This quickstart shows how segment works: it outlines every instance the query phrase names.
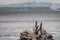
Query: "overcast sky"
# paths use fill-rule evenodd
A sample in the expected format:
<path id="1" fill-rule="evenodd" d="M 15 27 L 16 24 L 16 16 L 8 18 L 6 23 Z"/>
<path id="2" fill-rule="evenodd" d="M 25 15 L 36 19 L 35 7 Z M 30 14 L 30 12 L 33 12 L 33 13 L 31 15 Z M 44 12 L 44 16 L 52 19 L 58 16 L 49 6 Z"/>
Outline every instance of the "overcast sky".
<path id="1" fill-rule="evenodd" d="M 56 3 L 60 3 L 60 0 L 0 0 L 0 4 L 6 4 L 15 3 L 26 2 L 49 2 Z"/>

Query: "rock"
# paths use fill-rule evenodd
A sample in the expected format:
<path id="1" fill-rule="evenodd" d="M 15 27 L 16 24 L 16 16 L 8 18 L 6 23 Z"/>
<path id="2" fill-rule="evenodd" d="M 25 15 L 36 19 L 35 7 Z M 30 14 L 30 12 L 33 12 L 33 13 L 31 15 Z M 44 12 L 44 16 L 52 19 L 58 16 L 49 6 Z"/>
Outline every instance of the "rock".
<path id="1" fill-rule="evenodd" d="M 21 33 L 19 34 L 21 34 L 20 39 L 23 40 L 53 40 L 53 36 L 50 34 L 45 31 L 47 30 L 42 29 L 42 22 L 39 27 L 38 25 L 37 27 L 37 20 L 35 23 L 35 28 L 34 26 L 33 32 L 32 32 L 28 30 L 26 30 Z"/>

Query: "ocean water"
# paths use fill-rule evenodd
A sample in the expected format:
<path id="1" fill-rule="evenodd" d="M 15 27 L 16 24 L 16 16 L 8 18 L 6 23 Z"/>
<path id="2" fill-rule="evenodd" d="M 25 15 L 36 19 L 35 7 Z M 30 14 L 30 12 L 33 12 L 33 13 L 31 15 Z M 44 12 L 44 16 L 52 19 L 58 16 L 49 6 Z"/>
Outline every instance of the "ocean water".
<path id="1" fill-rule="evenodd" d="M 33 22 L 0 22 L 0 40 L 19 40 L 20 37 L 20 33 L 24 31 L 24 30 L 28 30 L 32 31 L 33 28 L 35 23 Z M 54 40 L 60 40 L 60 21 L 55 21 L 57 22 L 53 21 L 55 22 L 51 21 L 53 22 L 45 21 L 47 22 L 42 22 L 43 25 L 42 27 L 49 33 L 53 35 Z M 38 22 L 38 26 L 39 25 L 41 22 Z"/>

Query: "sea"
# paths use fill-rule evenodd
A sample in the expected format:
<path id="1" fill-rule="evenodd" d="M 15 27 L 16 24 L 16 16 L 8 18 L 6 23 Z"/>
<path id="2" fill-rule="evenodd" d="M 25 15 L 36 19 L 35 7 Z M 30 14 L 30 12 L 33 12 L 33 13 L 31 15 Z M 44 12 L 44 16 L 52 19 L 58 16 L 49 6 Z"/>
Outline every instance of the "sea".
<path id="1" fill-rule="evenodd" d="M 40 26 L 41 21 L 42 23 L 42 28 L 44 29 L 49 33 L 53 35 L 53 39 L 56 40 L 60 40 L 60 14 L 52 13 L 48 13 L 46 14 L 42 13 L 44 14 L 37 13 L 39 14 L 17 14 L 19 15 L 15 14 L 13 14 L 9 15 L 11 14 L 7 15 L 0 15 L 0 40 L 19 40 L 20 38 L 20 33 L 24 31 L 24 30 L 28 30 L 32 31 L 32 30 L 35 25 L 35 21 L 38 21 L 38 26 Z"/>

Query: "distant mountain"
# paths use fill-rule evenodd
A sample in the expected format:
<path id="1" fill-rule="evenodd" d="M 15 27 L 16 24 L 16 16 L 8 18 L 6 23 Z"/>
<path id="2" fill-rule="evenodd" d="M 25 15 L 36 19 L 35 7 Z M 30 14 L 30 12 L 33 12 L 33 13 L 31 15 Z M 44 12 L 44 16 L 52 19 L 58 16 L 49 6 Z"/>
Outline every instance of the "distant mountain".
<path id="1" fill-rule="evenodd" d="M 40 2 L 27 2 L 25 3 L 18 3 L 5 5 L 0 5 L 0 7 L 49 7 L 53 10 L 60 11 L 60 4 L 52 3 L 42 2 L 38 3 Z"/>
<path id="2" fill-rule="evenodd" d="M 26 3 L 19 3 L 6 5 L 0 5 L 0 7 L 48 7 L 52 5 L 52 3 L 40 2 L 42 3 L 32 2 L 28 2 Z"/>
<path id="3" fill-rule="evenodd" d="M 49 7 L 52 9 L 58 11 L 60 11 L 60 4 L 55 4 Z"/>

